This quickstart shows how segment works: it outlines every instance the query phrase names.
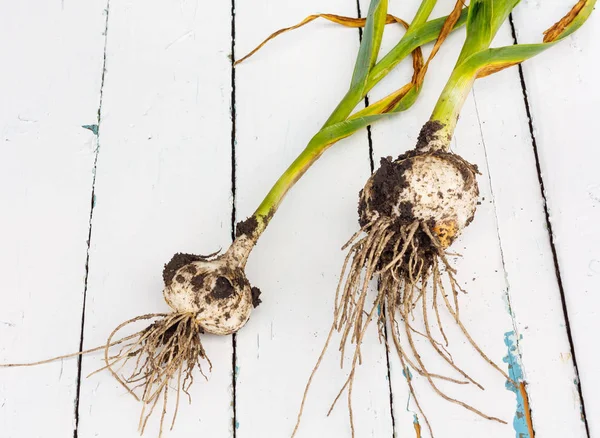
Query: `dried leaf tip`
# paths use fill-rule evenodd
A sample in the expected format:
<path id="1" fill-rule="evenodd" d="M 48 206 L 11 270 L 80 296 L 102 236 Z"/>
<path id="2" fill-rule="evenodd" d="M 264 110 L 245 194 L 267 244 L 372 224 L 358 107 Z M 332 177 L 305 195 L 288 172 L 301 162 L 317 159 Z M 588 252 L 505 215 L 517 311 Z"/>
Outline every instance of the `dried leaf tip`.
<path id="1" fill-rule="evenodd" d="M 572 23 L 579 14 L 581 10 L 585 7 L 589 0 L 579 0 L 579 2 L 573 6 L 573 7 L 564 17 L 543 33 L 544 37 L 543 42 L 546 43 L 552 42 L 559 38 L 566 28 L 568 26 Z"/>
<path id="2" fill-rule="evenodd" d="M 477 79 L 483 78 L 489 76 L 505 69 L 511 67 L 520 63 L 521 62 L 506 62 L 502 63 L 496 63 L 487 65 L 478 70 Z"/>
<path id="3" fill-rule="evenodd" d="M 414 82 L 418 86 L 422 85 L 426 73 L 430 62 L 435 56 L 443 43 L 454 28 L 460 17 L 463 9 L 464 3 L 462 0 L 458 0 L 455 5 L 453 11 L 448 16 L 443 25 L 439 35 L 429 56 L 424 66 L 420 70 Z"/>
<path id="4" fill-rule="evenodd" d="M 314 14 L 307 17 L 299 23 L 295 25 L 281 29 L 273 33 L 268 37 L 249 53 L 240 59 L 234 62 L 234 67 L 251 57 L 270 41 L 275 38 L 284 33 L 301 28 L 306 25 L 319 18 L 324 19 L 333 23 L 352 28 L 357 28 L 364 27 L 366 23 L 366 18 L 356 18 L 343 16 L 332 14 Z M 386 19 L 386 25 L 396 23 L 400 24 L 407 29 L 410 25 L 404 20 L 391 14 L 387 14 Z"/>

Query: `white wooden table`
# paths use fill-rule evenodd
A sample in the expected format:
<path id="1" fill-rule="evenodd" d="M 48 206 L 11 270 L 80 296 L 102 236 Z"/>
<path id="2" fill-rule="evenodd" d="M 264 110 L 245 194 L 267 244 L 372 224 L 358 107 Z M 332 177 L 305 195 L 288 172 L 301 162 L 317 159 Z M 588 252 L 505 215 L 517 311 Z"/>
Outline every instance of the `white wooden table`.
<path id="1" fill-rule="evenodd" d="M 359 42 L 358 31 L 320 22 L 278 39 L 234 72 L 230 58 L 239 58 L 272 31 L 320 11 L 352 16 L 367 10 L 368 0 L 287 1 L 109 0 L 5 1 L 0 16 L 0 263 L 0 362 L 31 361 L 101 345 L 115 325 L 136 315 L 168 309 L 162 298 L 161 268 L 174 252 L 210 253 L 229 245 L 234 223 L 250 215 L 273 182 L 314 134 L 346 90 Z M 600 90 L 597 80 L 600 39 L 600 15 L 597 10 L 578 33 L 534 60 L 477 82 L 462 112 L 453 148 L 480 168 L 481 205 L 474 222 L 454 247 L 464 255 L 459 261 L 460 279 L 470 293 L 463 301 L 463 318 L 483 349 L 506 368 L 510 361 L 526 380 L 534 429 L 538 438 L 600 437 L 599 315 L 600 257 L 600 182 L 596 133 Z M 205 344 L 214 366 L 208 382 L 197 379 L 192 405 L 182 404 L 177 424 L 167 437 L 287 437 L 292 431 L 303 388 L 329 328 L 335 287 L 344 254 L 339 248 L 357 228 L 356 196 L 371 171 L 370 161 L 411 148 L 451 69 L 461 45 L 462 33 L 455 33 L 439 53 L 418 103 L 409 111 L 342 142 L 326 154 L 292 190 L 249 260 L 248 277 L 263 290 L 263 303 L 236 337 L 205 337 Z M 102 364 L 101 354 L 25 369 L 0 369 L 0 438 L 135 437 L 140 406 L 107 374 L 85 377 Z M 507 426 L 489 422 L 437 398 L 418 376 L 414 380 L 438 437 L 529 437 L 515 393 L 460 339 L 452 345 L 454 356 L 485 384 L 486 390 L 449 388 L 456 395 L 508 421 Z M 414 437 L 414 413 L 398 358 L 377 341 L 374 325 L 365 344 L 355 390 L 357 437 Z M 298 437 L 350 437 L 348 417 L 344 402 L 327 418 L 327 408 L 347 376 L 333 347 L 317 375 Z M 540 41 L 542 32 L 572 6 L 572 0 L 523 0 L 497 37 L 497 45 Z M 408 61 L 372 92 L 373 99 L 406 82 L 411 73 Z M 390 12 L 410 20 L 419 2 L 392 0 Z M 383 50 L 389 49 L 401 36 L 401 30 L 388 26 Z M 440 1 L 435 14 L 447 14 L 454 1 Z M 156 418 L 146 436 L 156 436 Z"/>

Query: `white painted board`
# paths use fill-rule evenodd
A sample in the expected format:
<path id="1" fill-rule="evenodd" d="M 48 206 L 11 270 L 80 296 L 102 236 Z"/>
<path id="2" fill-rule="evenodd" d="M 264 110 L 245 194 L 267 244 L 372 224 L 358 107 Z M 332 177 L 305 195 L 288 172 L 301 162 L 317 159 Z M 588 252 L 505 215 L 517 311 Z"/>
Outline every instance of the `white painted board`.
<path id="1" fill-rule="evenodd" d="M 598 61 L 597 56 L 600 45 L 600 17 L 597 6 L 586 25 L 550 52 L 527 63 L 523 68 L 548 209 L 574 344 L 590 436 L 600 436 L 600 377 L 597 371 L 600 354 L 597 348 L 596 335 L 600 329 L 598 309 L 600 284 L 600 234 L 598 227 L 600 220 L 600 181 L 596 164 L 599 154 L 596 141 L 593 137 L 600 100 L 600 87 L 597 82 Z M 544 2 L 524 1 L 514 17 L 518 40 L 523 43 L 539 40 L 541 33 L 570 9 L 570 2 L 553 0 Z"/>
<path id="2" fill-rule="evenodd" d="M 94 134 L 81 126 L 96 123 L 103 61 L 104 0 L 83 2 L 3 2 L 0 17 L 0 54 L 3 66 L 0 70 L 0 273 L 3 280 L 0 290 L 0 363 L 37 360 L 78 350 L 79 346 L 94 154 L 96 143 Z M 0 434 L 1 438 L 71 436 L 74 429 L 77 363 L 76 358 L 36 368 L 0 370 Z"/>
<path id="3" fill-rule="evenodd" d="M 222 3 L 204 5 L 194 2 L 141 1 L 111 2 L 107 29 L 106 70 L 99 126 L 99 150 L 96 175 L 85 321 L 84 346 L 90 348 L 103 344 L 113 328 L 123 321 L 142 314 L 169 311 L 162 297 L 162 267 L 177 252 L 209 254 L 229 245 L 231 231 L 230 70 L 229 49 L 231 44 L 230 7 Z M 163 436 L 188 437 L 191 430 L 209 431 L 217 437 L 230 434 L 232 413 L 231 378 L 232 338 L 205 337 L 206 352 L 215 365 L 207 383 L 198 375 L 191 393 L 194 404 L 190 406 L 185 398 L 181 404 L 175 428 Z M 79 437 L 136 436 L 141 406 L 106 372 L 82 381 L 79 409 Z M 82 376 L 103 366 L 103 354 L 84 358 Z M 159 434 L 157 414 L 148 425 L 148 436 Z M 165 423 L 170 427 L 172 409 Z"/>

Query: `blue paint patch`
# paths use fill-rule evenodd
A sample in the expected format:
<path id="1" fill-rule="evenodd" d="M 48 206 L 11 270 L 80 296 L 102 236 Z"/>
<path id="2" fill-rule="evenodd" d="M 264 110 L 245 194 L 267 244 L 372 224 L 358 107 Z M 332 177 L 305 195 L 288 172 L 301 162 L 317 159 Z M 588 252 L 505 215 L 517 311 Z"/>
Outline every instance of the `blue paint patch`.
<path id="1" fill-rule="evenodd" d="M 378 304 L 377 307 L 377 311 L 379 317 L 381 314 L 381 304 Z"/>
<path id="2" fill-rule="evenodd" d="M 235 424 L 235 428 L 238 429 L 239 429 L 240 425 L 239 421 L 236 421 Z"/>
<path id="3" fill-rule="evenodd" d="M 98 136 L 99 130 L 99 126 L 96 124 L 92 124 L 94 125 L 82 125 L 82 128 L 87 129 L 93 132 L 94 135 Z"/>
<path id="4" fill-rule="evenodd" d="M 417 414 L 413 411 L 411 411 L 410 407 L 410 403 L 412 395 L 409 390 L 409 392 L 408 397 L 406 405 L 406 411 L 409 412 L 413 413 L 413 423 L 415 427 L 415 430 L 420 431 L 420 425 Z M 413 377 L 409 367 L 405 366 L 402 372 L 403 376 L 406 378 L 407 382 L 411 381 Z M 419 436 L 420 438 L 420 433 Z"/>
<path id="5" fill-rule="evenodd" d="M 237 380 L 238 375 L 239 377 L 239 372 L 240 370 L 238 366 L 236 366 L 235 369 L 235 377 Z"/>
<path id="6" fill-rule="evenodd" d="M 508 364 L 508 374 L 513 381 L 518 383 L 523 381 L 523 373 L 519 355 L 517 348 L 517 339 L 513 330 L 504 334 L 504 342 L 508 349 L 507 356 L 503 357 L 503 362 Z M 529 433 L 525 408 L 525 402 L 519 388 L 515 387 L 512 382 L 507 381 L 505 385 L 507 389 L 515 393 L 517 400 L 517 407 L 513 421 L 513 426 L 516 433 L 516 438 L 532 438 Z"/>

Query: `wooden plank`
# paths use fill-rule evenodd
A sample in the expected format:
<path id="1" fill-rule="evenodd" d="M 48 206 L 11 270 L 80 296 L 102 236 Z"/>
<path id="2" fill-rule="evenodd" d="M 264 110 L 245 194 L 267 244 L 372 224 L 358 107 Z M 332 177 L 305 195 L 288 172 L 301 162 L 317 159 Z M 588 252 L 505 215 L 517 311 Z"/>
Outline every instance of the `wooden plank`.
<path id="1" fill-rule="evenodd" d="M 597 225 L 600 221 L 600 184 L 597 176 L 596 159 L 599 153 L 589 135 L 595 123 L 596 108 L 600 100 L 600 87 L 597 82 L 598 61 L 596 55 L 600 38 L 600 16 L 596 10 L 583 28 L 546 54 L 526 63 L 523 68 L 543 182 L 563 286 L 578 366 L 590 435 L 597 436 L 600 432 L 600 395 L 597 390 L 600 380 L 597 370 L 600 353 L 596 347 L 595 335 L 600 329 L 597 307 L 599 300 L 597 293 L 600 283 L 600 258 L 598 251 L 600 240 Z M 552 0 L 541 3 L 525 1 L 515 13 L 514 20 L 519 42 L 539 41 L 542 32 L 566 13 L 574 2 Z"/>
<path id="2" fill-rule="evenodd" d="M 81 125 L 96 123 L 102 69 L 105 19 L 103 12 L 106 0 L 83 2 L 31 2 L 5 3 L 0 19 L 0 55 L 4 62 L 0 74 L 0 210 L 0 272 L 4 281 L 0 291 L 0 363 L 37 360 L 78 350 L 79 344 L 93 163 L 96 144 L 94 134 Z M 34 368 L 0 370 L 0 435 L 4 438 L 72 436 L 74 425 L 74 401 L 76 393 L 77 359 L 72 359 Z"/>
<path id="3" fill-rule="evenodd" d="M 518 73 L 515 69 L 477 83 L 463 110 L 453 144 L 453 150 L 479 166 L 482 173 L 479 179 L 482 202 L 473 223 L 454 247 L 463 257 L 455 261 L 462 284 L 470 293 L 462 298 L 461 312 L 463 320 L 483 350 L 506 370 L 506 360 L 522 360 L 521 367 L 528 386 L 535 427 L 540 436 L 586 436 L 579 417 L 579 405 L 573 383 L 574 373 L 556 280 L 543 217 L 543 199 L 535 182 L 537 177 L 528 134 L 528 127 Z M 441 384 L 452 395 L 467 401 L 489 414 L 498 415 L 509 423 L 504 425 L 483 420 L 457 406 L 443 401 L 413 372 L 414 382 L 435 432 L 450 436 L 528 436 L 522 408 L 517 410 L 516 395 L 505 389 L 505 379 L 488 367 L 451 328 L 453 322 L 444 318 L 445 330 L 451 333 L 451 350 L 457 363 L 464 365 L 486 388 L 485 393 L 471 387 L 452 388 Z M 453 34 L 434 62 L 420 100 L 409 113 L 373 127 L 373 144 L 376 157 L 396 154 L 414 146 L 420 126 L 428 117 L 456 59 L 463 38 Z M 414 434 L 414 402 L 407 403 L 408 391 L 397 355 L 391 353 L 395 424 L 397 434 Z M 436 357 L 424 339 L 416 344 L 433 370 L 445 369 L 443 361 Z M 496 45 L 513 44 L 510 28 L 506 23 L 497 37 Z M 390 78 L 380 87 L 389 90 L 392 82 L 400 84 L 396 78 Z M 562 416 L 560 426 L 553 419 L 558 413 Z M 518 204 L 513 201 L 517 190 L 521 197 Z M 508 346 L 518 347 L 509 356 Z M 371 98 L 384 95 L 375 90 Z M 532 306 L 533 297 L 542 303 Z M 425 430 L 424 420 L 418 415 L 421 426 Z M 512 316 L 506 305 L 511 302 Z"/>
<path id="4" fill-rule="evenodd" d="M 334 293 L 344 255 L 339 249 L 356 229 L 357 193 L 369 174 L 368 142 L 365 134 L 359 134 L 335 146 L 324 155 L 289 194 L 250 258 L 247 269 L 249 279 L 263 291 L 263 302 L 237 337 L 237 437 L 289 436 L 293 429 L 305 384 L 321 350 L 331 324 Z M 281 37 L 236 70 L 237 118 L 236 167 L 238 221 L 250 215 L 279 175 L 318 130 L 348 87 L 358 47 L 358 31 L 317 22 L 304 29 Z M 356 16 L 356 3 L 352 0 L 277 2 L 262 0 L 250 3 L 238 2 L 236 6 L 236 56 L 241 57 L 272 31 L 299 21 L 311 13 L 326 12 Z M 392 436 L 392 430 L 385 349 L 378 343 L 374 324 L 365 341 L 363 352 L 365 361 L 358 371 L 354 394 L 356 436 Z M 336 337 L 316 376 L 307 403 L 298 437 L 325 436 L 351 436 L 345 397 L 328 419 L 325 414 L 344 382 L 349 368 L 340 371 Z"/>
<path id="5" fill-rule="evenodd" d="M 230 65 L 231 27 L 230 5 L 224 2 L 201 3 L 196 1 L 173 2 L 134 0 L 127 2 L 111 2 L 109 11 L 107 61 L 99 134 L 100 149 L 98 161 L 90 255 L 85 330 L 85 348 L 103 344 L 113 328 L 123 321 L 142 314 L 169 310 L 162 297 L 162 268 L 175 252 L 210 253 L 229 245 L 231 230 L 231 176 Z M 230 338 L 208 336 L 202 340 L 215 367 L 206 383 L 198 373 L 192 390 L 193 406 L 182 400 L 175 429 L 163 436 L 176 437 L 189 436 L 192 430 L 201 435 L 223 437 L 232 434 L 231 381 L 232 346 Z M 102 373 L 82 381 L 79 411 L 79 438 L 135 436 L 141 407 L 108 373 Z M 104 365 L 100 355 L 84 358 L 83 376 Z M 147 435 L 158 435 L 157 415 L 148 425 Z M 165 421 L 170 426 L 170 414 Z"/>
<path id="6" fill-rule="evenodd" d="M 581 420 L 581 402 L 575 383 L 576 375 L 565 325 L 563 309 L 544 215 L 543 200 L 539 186 L 525 105 L 519 91 L 520 78 L 517 67 L 476 83 L 475 95 L 492 188 L 510 307 L 514 316 L 516 331 L 520 337 L 519 344 L 535 432 L 537 437 L 586 437 L 585 425 Z M 510 45 L 511 37 L 503 40 Z M 558 414 L 560 421 L 554 421 Z"/>

